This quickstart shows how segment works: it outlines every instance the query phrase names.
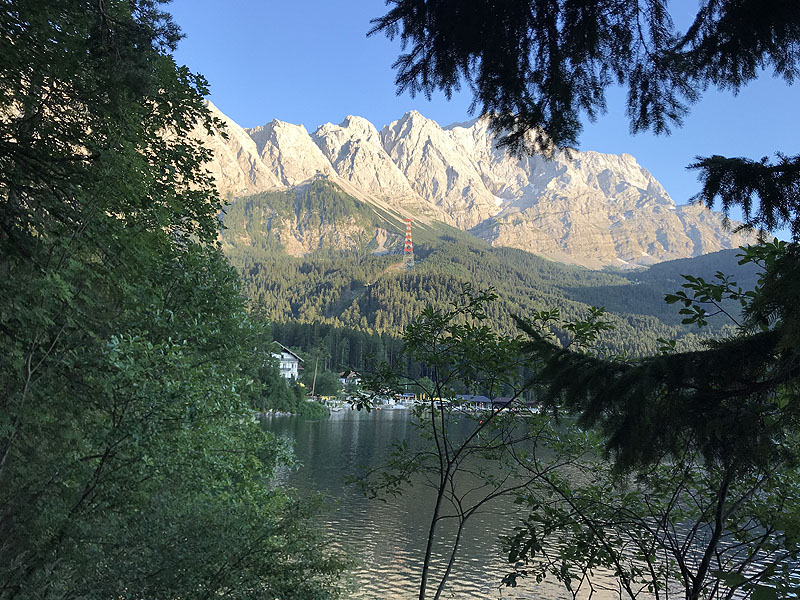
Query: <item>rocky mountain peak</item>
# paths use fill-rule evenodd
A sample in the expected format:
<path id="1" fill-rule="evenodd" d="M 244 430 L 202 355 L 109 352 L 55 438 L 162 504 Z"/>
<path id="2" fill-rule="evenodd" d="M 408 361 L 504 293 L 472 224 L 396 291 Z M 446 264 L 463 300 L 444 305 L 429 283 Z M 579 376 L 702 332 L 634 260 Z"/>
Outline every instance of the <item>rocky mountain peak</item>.
<path id="1" fill-rule="evenodd" d="M 220 111 L 215 105 L 207 101 L 211 114 L 222 122 L 227 139 L 223 138 L 219 131 L 211 135 L 199 124 L 192 134 L 202 140 L 213 151 L 214 159 L 208 166 L 217 183 L 220 193 L 224 196 L 239 196 L 259 191 L 277 188 L 282 185 L 278 179 L 261 161 L 256 143 L 241 127 Z"/>
<path id="2" fill-rule="evenodd" d="M 336 125 L 329 123 L 319 126 L 312 136 L 315 142 L 319 145 L 321 150 L 327 155 L 325 146 L 341 146 L 348 142 L 361 142 L 381 146 L 380 135 L 375 126 L 367 120 L 361 117 L 348 115 L 340 124 Z M 320 140 L 325 140 L 324 144 L 320 146 Z"/>
<path id="3" fill-rule="evenodd" d="M 407 179 L 383 148 L 379 133 L 372 123 L 360 117 L 347 116 L 338 126 L 328 123 L 319 127 L 312 136 L 315 143 L 332 166 L 338 176 L 376 198 L 393 201 L 398 204 L 421 207 L 424 203 L 414 191 Z"/>
<path id="4" fill-rule="evenodd" d="M 415 111 L 411 111 L 398 120 L 391 123 L 381 130 L 381 139 L 384 149 L 410 182 L 413 189 L 421 196 L 433 202 L 436 207 L 449 215 L 448 221 L 457 227 L 468 229 L 495 213 L 497 208 L 493 194 L 486 187 L 476 166 L 469 158 L 465 149 L 434 121 L 426 118 Z"/>
<path id="5" fill-rule="evenodd" d="M 750 238 L 724 229 L 721 215 L 696 206 L 676 206 L 665 189 L 633 156 L 572 151 L 571 156 L 559 151 L 550 160 L 538 155 L 519 158 L 496 146 L 496 139 L 485 117 L 443 127 L 413 110 L 379 130 L 363 117 L 348 115 L 340 124 L 325 123 L 309 135 L 303 126 L 274 120 L 263 126 L 245 130 L 220 113 L 216 113 L 228 126 L 229 140 L 213 136 L 206 141 L 216 157 L 211 167 L 222 193 L 237 196 L 273 188 L 289 188 L 318 177 L 325 177 L 357 197 L 380 208 L 415 213 L 465 229 L 495 245 L 515 247 L 559 260 L 595 267 L 606 265 L 640 265 L 676 258 L 687 257 L 741 245 Z"/>
<path id="6" fill-rule="evenodd" d="M 384 126 L 381 130 L 381 136 L 383 144 L 387 151 L 391 152 L 391 146 L 396 140 L 410 137 L 421 138 L 435 136 L 443 130 L 435 121 L 428 119 L 415 110 L 404 113 L 402 117 Z"/>
<path id="7" fill-rule="evenodd" d="M 335 176 L 335 170 L 314 142 L 303 125 L 295 125 L 275 119 L 266 125 L 245 130 L 255 143 L 262 161 L 284 186 L 293 186 L 320 175 Z"/>
<path id="8" fill-rule="evenodd" d="M 347 115 L 340 125 L 341 128 L 356 132 L 365 138 L 372 142 L 377 142 L 380 136 L 378 130 L 371 122 L 364 118 L 359 116 Z"/>

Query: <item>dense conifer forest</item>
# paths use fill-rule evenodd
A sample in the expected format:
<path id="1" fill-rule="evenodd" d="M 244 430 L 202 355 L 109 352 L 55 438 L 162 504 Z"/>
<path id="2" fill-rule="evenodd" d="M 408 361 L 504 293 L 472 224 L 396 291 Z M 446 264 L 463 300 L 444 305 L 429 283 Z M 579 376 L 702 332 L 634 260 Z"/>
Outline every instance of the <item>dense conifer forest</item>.
<path id="1" fill-rule="evenodd" d="M 658 338 L 679 339 L 679 347 L 696 348 L 708 331 L 698 336 L 697 329 L 683 324 L 677 309 L 664 303 L 664 296 L 681 288 L 685 272 L 712 279 L 717 271 L 735 275 L 746 290 L 755 283 L 755 269 L 739 267 L 736 250 L 655 265 L 647 270 L 597 271 L 553 262 L 518 249 L 493 248 L 481 240 L 443 224 L 422 222 L 413 228 L 416 265 L 410 270 L 402 269 L 402 219 L 353 198 L 332 183 L 320 179 L 299 191 L 267 192 L 233 201 L 224 211 L 223 248 L 242 275 L 243 289 L 256 313 L 272 323 L 276 339 L 302 350 L 325 348 L 329 368 L 367 368 L 382 360 L 393 362 L 400 352 L 400 332 L 428 306 L 447 308 L 461 297 L 466 283 L 477 289 L 494 288 L 500 298 L 486 309 L 491 322 L 503 334 L 519 333 L 513 316 L 526 318 L 536 311 L 558 309 L 565 320 L 583 319 L 592 305 L 608 309 L 615 330 L 603 333 L 602 347 L 637 357 L 658 351 Z M 296 238 L 313 237 L 315 245 L 305 255 L 294 256 L 287 252 Z M 375 231 L 383 228 L 389 241 L 384 252 L 376 252 Z M 727 323 L 721 316 L 711 320 L 717 331 L 724 331 Z"/>
<path id="2" fill-rule="evenodd" d="M 347 596 L 342 575 L 352 562 L 318 525 L 320 500 L 281 485 L 272 475 L 294 464 L 285 440 L 263 429 L 253 413 L 267 408 L 291 410 L 307 404 L 303 387 L 282 380 L 274 355 L 273 337 L 314 357 L 314 383 L 336 384 L 330 368 L 367 368 L 385 358 L 387 385 L 368 386 L 384 395 L 417 375 L 430 373 L 424 422 L 431 449 L 406 456 L 407 444 L 397 444 L 375 491 L 395 494 L 419 474 L 436 490 L 418 598 L 442 598 L 464 524 L 483 504 L 468 507 L 454 482 L 461 472 L 486 500 L 511 494 L 526 518 L 507 544 L 505 585 L 548 574 L 576 596 L 574 584 L 602 568 L 613 575 L 618 596 L 668 598 L 677 584 L 686 599 L 797 599 L 800 549 L 800 402 L 800 249 L 800 158 L 779 154 L 775 163 L 717 156 L 698 158 L 706 205 L 741 206 L 748 225 L 769 229 L 789 225 L 793 242 L 765 244 L 745 251 L 756 269 L 737 274 L 735 252 L 661 265 L 644 272 L 598 272 L 557 264 L 517 250 L 499 249 L 419 215 L 415 220 L 416 266 L 402 269 L 403 212 L 365 203 L 321 179 L 293 191 L 262 194 L 223 207 L 207 164 L 212 152 L 194 137 L 198 127 L 210 134 L 222 125 L 204 103 L 208 82 L 173 60 L 181 32 L 159 0 L 9 0 L 0 11 L 0 534 L 0 600 L 127 598 L 334 600 Z M 515 127 L 505 142 L 520 147 L 530 133 L 550 150 L 578 139 L 581 111 L 605 109 L 604 87 L 628 81 L 631 127 L 664 132 L 709 85 L 736 91 L 766 65 L 789 82 L 800 76 L 800 11 L 795 2 L 755 0 L 702 2 L 691 30 L 679 38 L 662 0 L 644 2 L 649 22 L 640 19 L 639 3 L 535 0 L 503 3 L 397 0 L 371 31 L 401 36 L 412 52 L 398 59 L 400 89 L 449 92 L 476 66 L 476 106 Z M 524 416 L 492 407 L 463 438 L 450 436 L 453 382 L 513 394 L 504 409 L 536 385 L 542 410 Z M 438 522 L 457 518 L 456 541 L 439 585 L 427 585 Z M 582 481 L 570 482 L 529 449 L 542 448 Z M 568 414 L 580 426 L 574 446 L 552 414 Z M 744 312 L 736 329 L 704 311 L 710 305 L 729 316 Z M 536 564 L 547 536 L 557 538 L 555 558 Z M 464 461 L 471 455 L 491 462 L 486 471 Z M 664 305 L 660 298 L 683 285 L 685 291 Z M 607 306 L 611 329 L 591 305 Z M 458 512 L 439 511 L 444 499 Z"/>

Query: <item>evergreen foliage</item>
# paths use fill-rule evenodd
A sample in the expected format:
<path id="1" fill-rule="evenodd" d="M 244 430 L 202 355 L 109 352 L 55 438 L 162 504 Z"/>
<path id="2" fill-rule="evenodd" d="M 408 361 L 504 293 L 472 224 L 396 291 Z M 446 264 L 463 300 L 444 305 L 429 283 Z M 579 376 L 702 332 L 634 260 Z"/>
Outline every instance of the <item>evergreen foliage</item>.
<path id="1" fill-rule="evenodd" d="M 338 596 L 337 580 L 343 565 L 312 527 L 312 502 L 296 500 L 269 485 L 270 474 L 288 452 L 249 416 L 257 368 L 269 359 L 267 333 L 247 315 L 236 275 L 215 244 L 220 204 L 203 164 L 209 155 L 190 135 L 195 126 L 211 128 L 211 118 L 202 103 L 206 82 L 175 63 L 170 54 L 180 34 L 155 0 L 55 1 L 11 0 L 0 12 L 0 455 L 0 598 L 187 598 L 230 597 L 332 598 Z"/>
<path id="2" fill-rule="evenodd" d="M 652 129 L 659 133 L 680 122 L 689 105 L 699 97 L 698 90 L 710 85 L 735 92 L 758 76 L 760 69 L 771 67 L 775 75 L 791 82 L 798 74 L 797 40 L 800 35 L 800 15 L 793 2 L 701 2 L 691 26 L 683 33 L 675 29 L 666 0 L 585 2 L 530 0 L 518 3 L 494 3 L 478 0 L 468 2 L 392 0 L 388 14 L 374 20 L 372 33 L 385 32 L 390 38 L 399 37 L 409 52 L 396 60 L 398 90 L 430 94 L 438 88 L 449 94 L 460 88 L 462 78 L 472 85 L 480 111 L 506 118 L 516 115 L 514 134 L 541 127 L 556 145 L 572 145 L 580 128 L 580 110 L 591 116 L 605 109 L 605 88 L 616 83 L 628 85 L 628 111 L 634 131 Z"/>
<path id="3" fill-rule="evenodd" d="M 286 345 L 306 350 L 327 347 L 330 368 L 345 367 L 362 370 L 383 360 L 394 361 L 400 353 L 399 335 L 428 306 L 443 309 L 459 301 L 464 283 L 496 290 L 500 299 L 486 307 L 501 332 L 510 333 L 517 329 L 512 315 L 529 315 L 536 311 L 558 307 L 565 320 L 582 319 L 592 305 L 608 307 L 616 329 L 603 333 L 602 346 L 632 355 L 643 355 L 658 351 L 658 338 L 681 338 L 681 348 L 698 347 L 700 336 L 680 323 L 681 318 L 662 301 L 680 282 L 680 273 L 695 272 L 707 277 L 736 263 L 734 251 L 657 265 L 647 270 L 599 272 L 552 262 L 516 249 L 495 248 L 462 232 L 457 234 L 444 225 L 414 227 L 416 266 L 410 272 L 401 268 L 403 221 L 392 220 L 350 197 L 328 181 L 317 181 L 300 191 L 271 192 L 236 200 L 225 210 L 222 246 L 242 275 L 243 287 L 255 310 L 272 324 L 276 338 Z M 310 219 L 326 220 L 330 225 L 355 224 L 358 231 L 373 231 L 380 226 L 395 234 L 394 254 L 373 254 L 372 236 L 362 234 L 348 250 L 339 249 L 329 232 L 322 235 L 321 247 L 304 256 L 289 256 L 279 235 L 290 231 L 302 233 Z M 274 225 L 275 215 L 292 214 L 286 229 Z M 755 280 L 752 271 L 741 270 L 743 285 Z M 709 321 L 715 330 L 725 327 L 725 321 L 718 316 Z M 417 367 L 407 363 L 406 368 L 417 374 Z"/>
<path id="4" fill-rule="evenodd" d="M 764 269 L 757 288 L 746 293 L 722 276 L 721 283 L 710 283 L 698 277 L 687 277 L 686 291 L 667 297 L 668 302 L 682 304 L 686 322 L 702 324 L 707 318 L 707 306 L 718 306 L 723 297 L 739 302 L 746 317 L 739 327 L 740 335 L 707 343 L 705 350 L 675 353 L 667 346 L 665 354 L 647 357 L 636 361 L 603 359 L 554 344 L 522 320 L 520 325 L 531 338 L 526 350 L 543 365 L 536 379 L 547 387 L 546 401 L 552 406 L 563 405 L 567 410 L 579 414 L 583 425 L 600 427 L 607 436 L 608 449 L 615 453 L 619 465 L 625 469 L 654 464 L 666 458 L 680 455 L 687 447 L 699 451 L 709 463 L 735 465 L 742 470 L 771 460 L 797 428 L 800 415 L 794 393 L 798 378 L 797 333 L 794 315 L 798 301 L 795 250 L 778 241 L 770 245 L 748 249 L 741 262 L 756 262 Z"/>
<path id="5" fill-rule="evenodd" d="M 744 158 L 727 158 L 722 156 L 700 157 L 690 168 L 699 170 L 702 189 L 694 198 L 711 207 L 718 198 L 726 215 L 732 207 L 738 206 L 743 210 L 745 224 L 776 232 L 779 228 L 790 227 L 792 238 L 796 240 L 800 239 L 800 223 L 796 218 L 800 204 L 800 156 L 788 157 L 779 153 L 777 163 L 770 164 L 767 157 L 754 161 Z M 755 198 L 760 200 L 754 204 Z"/>
<path id="6" fill-rule="evenodd" d="M 372 34 L 383 32 L 392 39 L 399 37 L 406 51 L 395 61 L 397 90 L 430 95 L 437 89 L 449 96 L 465 82 L 473 91 L 473 107 L 492 117 L 494 129 L 504 136 L 501 142 L 519 151 L 534 148 L 551 152 L 557 147 L 576 146 L 583 117 L 591 119 L 606 110 L 605 90 L 612 85 L 627 87 L 627 112 L 633 132 L 649 130 L 662 134 L 681 124 L 690 107 L 709 86 L 735 93 L 767 70 L 791 84 L 800 72 L 800 4 L 783 0 L 702 0 L 686 32 L 676 30 L 667 0 L 527 0 L 519 2 L 494 2 L 487 0 L 389 0 L 390 11 L 373 21 Z M 800 228 L 793 223 L 798 214 L 797 187 L 800 176 L 800 158 L 778 155 L 777 164 L 716 156 L 698 159 L 693 168 L 700 169 L 704 187 L 698 198 L 711 207 L 719 193 L 724 211 L 735 205 L 744 207 L 747 226 L 769 228 L 791 222 L 794 237 L 800 236 Z M 760 209 L 751 208 L 757 195 Z"/>

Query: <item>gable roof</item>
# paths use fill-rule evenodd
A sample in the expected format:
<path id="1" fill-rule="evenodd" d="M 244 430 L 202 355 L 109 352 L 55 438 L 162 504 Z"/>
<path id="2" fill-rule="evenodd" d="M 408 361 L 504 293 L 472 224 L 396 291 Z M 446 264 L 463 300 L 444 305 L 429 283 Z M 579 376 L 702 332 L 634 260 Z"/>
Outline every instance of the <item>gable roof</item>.
<path id="1" fill-rule="evenodd" d="M 283 350 L 281 351 L 290 354 L 296 358 L 299 362 L 304 362 L 302 358 L 294 352 L 292 351 L 288 348 L 280 343 L 281 342 L 274 341 L 274 343 L 278 345 Z"/>

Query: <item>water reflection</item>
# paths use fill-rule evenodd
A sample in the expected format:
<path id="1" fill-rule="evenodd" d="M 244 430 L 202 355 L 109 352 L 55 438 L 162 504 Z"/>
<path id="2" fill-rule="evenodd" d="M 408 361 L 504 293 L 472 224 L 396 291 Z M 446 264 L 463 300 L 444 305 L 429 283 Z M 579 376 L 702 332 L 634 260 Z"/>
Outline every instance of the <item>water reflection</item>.
<path id="1" fill-rule="evenodd" d="M 434 491 L 420 482 L 406 491 L 401 497 L 384 502 L 365 499 L 354 486 L 345 486 L 345 474 L 354 474 L 362 467 L 378 466 L 387 458 L 393 441 L 405 439 L 412 445 L 420 443 L 410 417 L 405 411 L 384 411 L 369 413 L 348 411 L 334 414 L 329 420 L 308 420 L 292 417 L 275 417 L 265 423 L 271 431 L 295 440 L 300 469 L 284 470 L 278 474 L 279 481 L 303 492 L 322 491 L 328 498 L 328 509 L 323 517 L 337 544 L 360 562 L 353 574 L 355 588 L 352 597 L 360 599 L 403 600 L 416 597 L 430 515 L 435 497 Z M 497 536 L 515 527 L 522 515 L 508 498 L 475 515 L 468 523 L 456 563 L 443 597 L 456 599 L 487 598 L 525 599 L 530 598 L 572 598 L 557 582 L 545 581 L 539 585 L 524 580 L 518 588 L 500 588 L 500 580 L 507 571 Z M 435 548 L 435 556 L 443 557 L 447 549 L 443 543 Z M 595 593 L 597 600 L 616 597 L 614 593 Z"/>

